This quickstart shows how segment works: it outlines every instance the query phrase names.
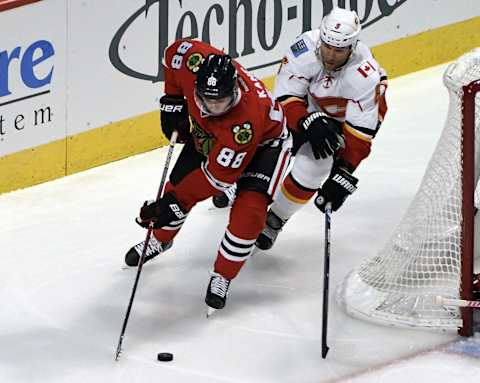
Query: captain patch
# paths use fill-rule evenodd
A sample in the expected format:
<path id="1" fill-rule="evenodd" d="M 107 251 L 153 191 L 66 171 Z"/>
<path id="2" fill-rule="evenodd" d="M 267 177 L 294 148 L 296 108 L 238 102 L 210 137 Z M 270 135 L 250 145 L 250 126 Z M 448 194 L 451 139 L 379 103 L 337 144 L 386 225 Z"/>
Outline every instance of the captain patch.
<path id="1" fill-rule="evenodd" d="M 294 56 L 297 57 L 304 53 L 308 51 L 308 48 L 304 40 L 302 39 L 301 39 L 291 46 L 290 48 Z"/>

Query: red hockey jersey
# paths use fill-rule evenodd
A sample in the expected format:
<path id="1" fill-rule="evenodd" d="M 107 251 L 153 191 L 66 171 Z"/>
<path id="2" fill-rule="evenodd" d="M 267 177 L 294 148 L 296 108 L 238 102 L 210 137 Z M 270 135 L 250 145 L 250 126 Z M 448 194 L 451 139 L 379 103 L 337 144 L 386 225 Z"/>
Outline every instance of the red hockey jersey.
<path id="1" fill-rule="evenodd" d="M 165 69 L 165 93 L 171 95 L 184 96 L 187 101 L 191 124 L 191 131 L 198 151 L 204 154 L 206 158 L 200 169 L 187 176 L 176 189 L 179 200 L 188 205 L 225 190 L 236 182 L 254 155 L 258 146 L 264 142 L 284 137 L 288 134 L 283 110 L 279 104 L 264 86 L 262 82 L 249 73 L 238 63 L 234 61 L 238 74 L 238 80 L 241 96 L 240 102 L 222 116 L 205 116 L 197 106 L 194 99 L 194 88 L 198 69 L 203 60 L 210 54 L 223 54 L 223 52 L 203 42 L 184 38 L 175 42 L 165 50 L 163 65 Z"/>

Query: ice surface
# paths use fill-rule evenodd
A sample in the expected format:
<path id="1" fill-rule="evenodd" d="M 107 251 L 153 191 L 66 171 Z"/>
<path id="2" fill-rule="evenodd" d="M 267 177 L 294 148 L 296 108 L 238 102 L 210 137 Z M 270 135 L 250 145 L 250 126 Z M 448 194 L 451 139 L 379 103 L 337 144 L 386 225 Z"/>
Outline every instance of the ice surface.
<path id="1" fill-rule="evenodd" d="M 271 382 L 314 383 L 331 381 L 374 382 L 464 382 L 479 378 L 480 360 L 445 348 L 459 337 L 455 334 L 403 330 L 373 325 L 346 316 L 331 298 L 330 304 L 329 353 L 326 361 L 321 358 L 321 313 L 323 273 L 323 217 L 311 203 L 290 220 L 273 250 L 255 255 L 232 283 L 226 308 L 206 320 L 203 299 L 218 245 L 228 218 L 228 210 L 214 210 L 209 200 L 200 204 L 194 209 L 170 251 L 144 266 L 124 342 L 124 351 L 119 362 L 114 361 L 117 342 L 137 269 L 122 270 L 123 255 L 128 248 L 144 239 L 145 232 L 133 222 L 142 201 L 155 197 L 167 149 L 160 149 L 38 186 L 0 196 L 0 239 L 2 262 L 0 269 L 0 382 L 82 382 L 147 382 L 204 383 Z M 389 113 L 374 143 L 373 153 L 358 170 L 359 189 L 332 218 L 331 291 L 351 268 L 380 249 L 398 222 L 414 194 L 443 126 L 448 102 L 441 78 L 443 65 L 390 81 L 388 92 Z M 160 363 L 155 359 L 158 352 L 173 352 L 174 362 Z"/>

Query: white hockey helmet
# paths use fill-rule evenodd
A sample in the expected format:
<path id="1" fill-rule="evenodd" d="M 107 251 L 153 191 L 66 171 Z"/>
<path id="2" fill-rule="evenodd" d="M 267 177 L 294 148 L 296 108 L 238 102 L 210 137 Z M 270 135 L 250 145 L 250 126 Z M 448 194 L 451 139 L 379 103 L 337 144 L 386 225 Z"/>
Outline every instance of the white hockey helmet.
<path id="1" fill-rule="evenodd" d="M 355 11 L 350 11 L 340 8 L 333 8 L 332 11 L 323 18 L 320 27 L 320 40 L 317 45 L 320 45 L 321 41 L 329 45 L 340 48 L 350 46 L 355 47 L 361 28 L 359 17 Z"/>

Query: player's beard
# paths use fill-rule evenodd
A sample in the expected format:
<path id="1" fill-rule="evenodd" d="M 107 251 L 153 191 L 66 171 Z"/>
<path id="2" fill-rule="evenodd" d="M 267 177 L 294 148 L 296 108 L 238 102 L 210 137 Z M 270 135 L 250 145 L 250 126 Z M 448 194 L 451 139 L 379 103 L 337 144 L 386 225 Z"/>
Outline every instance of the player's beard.
<path id="1" fill-rule="evenodd" d="M 343 62 L 339 64 L 326 62 L 322 59 L 322 63 L 326 71 L 334 71 L 339 69 L 343 67 L 348 61 L 351 55 L 351 54 L 347 56 L 347 57 Z"/>

